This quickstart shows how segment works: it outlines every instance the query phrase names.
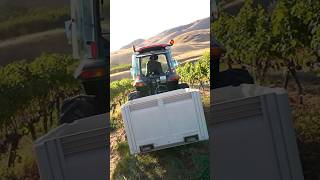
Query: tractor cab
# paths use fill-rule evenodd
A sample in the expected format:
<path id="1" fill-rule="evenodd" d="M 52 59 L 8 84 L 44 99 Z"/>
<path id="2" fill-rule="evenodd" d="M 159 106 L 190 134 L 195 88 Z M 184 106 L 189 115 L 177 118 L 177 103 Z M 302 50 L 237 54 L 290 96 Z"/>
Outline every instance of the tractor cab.
<path id="1" fill-rule="evenodd" d="M 74 58 L 79 60 L 79 64 L 74 73 L 75 78 L 79 79 L 84 89 L 84 93 L 64 101 L 60 113 L 61 111 L 60 123 L 69 123 L 82 118 L 105 113 L 109 110 L 109 97 L 106 90 L 109 85 L 109 14 L 109 1 L 97 0 L 70 0 L 71 13 L 70 14 L 70 20 L 65 22 L 65 30 L 68 41 L 72 46 L 72 53 Z"/>
<path id="2" fill-rule="evenodd" d="M 142 47 L 137 49 L 133 47 L 134 52 L 132 56 L 132 61 L 131 76 L 134 81 L 133 86 L 136 88 L 135 97 L 142 97 L 150 95 L 158 94 L 164 92 L 175 90 L 184 87 L 188 87 L 184 84 L 179 86 L 179 81 L 180 77 L 175 70 L 178 65 L 178 62 L 172 58 L 171 50 L 171 46 L 175 43 L 172 39 L 169 44 L 159 44 Z"/>
<path id="3" fill-rule="evenodd" d="M 70 44 L 72 44 L 73 53 L 73 57 L 80 60 L 80 64 L 77 69 L 74 76 L 84 82 L 100 80 L 102 79 L 104 80 L 109 77 L 108 73 L 109 49 L 109 45 L 108 38 L 109 40 L 108 18 L 107 9 L 108 5 L 103 2 L 105 1 L 97 0 L 71 0 L 71 16 L 70 20 L 65 22 L 65 27 L 66 35 Z"/>

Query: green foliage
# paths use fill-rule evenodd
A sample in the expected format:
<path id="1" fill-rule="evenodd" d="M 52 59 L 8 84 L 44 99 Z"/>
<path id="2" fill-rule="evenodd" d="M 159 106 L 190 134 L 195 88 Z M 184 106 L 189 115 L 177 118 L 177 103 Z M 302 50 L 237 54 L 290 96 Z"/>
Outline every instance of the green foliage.
<path id="1" fill-rule="evenodd" d="M 1 119 L 4 119 L 10 117 L 14 114 L 20 109 L 27 105 L 31 102 L 37 98 L 41 98 L 49 93 L 54 90 L 63 90 L 66 88 L 70 88 L 74 86 L 78 87 L 77 81 L 73 78 L 72 74 L 73 72 L 67 67 L 75 63 L 75 60 L 68 56 L 55 54 L 47 55 L 49 54 L 45 54 L 28 64 L 24 61 L 16 62 L 8 65 L 0 69 L 0 92 L 1 90 L 0 99 L 0 106 L 2 110 L 0 115 Z"/>
<path id="2" fill-rule="evenodd" d="M 0 22 L 0 39 L 5 39 L 23 35 L 47 30 L 59 27 L 64 29 L 64 21 L 70 17 L 69 13 L 70 9 L 67 7 L 63 8 L 55 9 L 43 8 L 33 9 L 26 12 L 22 14 L 15 16 L 10 16 L 8 20 Z"/>
<path id="3" fill-rule="evenodd" d="M 113 132 L 119 128 L 123 127 L 123 125 L 122 121 L 120 108 L 116 108 L 122 104 L 116 104 L 121 102 L 119 102 L 115 101 L 111 102 L 111 104 L 112 109 L 111 107 L 112 112 L 111 110 L 110 125 L 110 131 Z M 121 99 L 121 97 L 118 97 L 118 99 Z"/>
<path id="4" fill-rule="evenodd" d="M 244 5 L 238 14 L 234 16 L 229 15 L 225 12 L 221 12 L 219 17 L 212 25 L 212 32 L 217 39 L 224 45 L 227 51 L 224 59 L 230 66 L 240 64 L 250 68 L 251 72 L 253 72 L 257 80 L 263 79 L 267 70 L 272 69 L 276 70 L 285 69 L 299 70 L 308 66 L 313 66 L 319 61 L 320 55 L 319 47 L 320 33 L 320 18 L 319 20 L 320 5 L 319 1 L 314 0 L 306 1 L 296 1 L 284 0 L 276 1 L 273 9 L 267 11 L 259 5 L 254 5 L 252 0 L 246 0 Z M 302 53 L 309 56 L 298 56 Z M 317 56 L 317 58 L 312 57 Z"/>
<path id="5" fill-rule="evenodd" d="M 181 77 L 181 79 L 182 81 L 190 83 L 192 85 L 198 84 L 203 85 L 209 85 L 210 77 L 210 54 L 209 52 L 205 52 L 198 62 L 193 63 L 195 64 L 188 62 L 182 66 L 181 66 L 177 68 L 177 72 Z"/>
<path id="6" fill-rule="evenodd" d="M 117 165 L 113 175 L 111 179 L 198 179 L 204 180 L 209 179 L 209 155 L 207 149 L 208 149 L 207 142 L 198 143 L 166 149 L 146 154 L 142 154 L 134 156 L 130 155 L 128 146 L 126 141 L 119 146 L 123 155 Z"/>
<path id="7" fill-rule="evenodd" d="M 127 142 L 120 142 L 122 143 L 118 143 L 117 146 L 117 151 L 121 157 L 128 156 L 130 154 L 129 150 L 129 146 Z"/>
<path id="8" fill-rule="evenodd" d="M 257 80 L 268 86 L 277 84 L 277 86 L 281 86 L 283 77 L 273 75 L 283 71 L 290 71 L 295 80 L 298 87 L 297 89 L 292 89 L 292 84 L 289 82 L 288 90 L 292 108 L 296 133 L 304 172 L 305 179 L 317 179 L 319 176 L 320 163 L 319 150 L 320 139 L 319 108 L 319 89 L 318 78 L 314 77 L 315 72 L 320 72 L 319 64 L 320 60 L 320 0 L 315 0 L 295 1 L 289 0 L 277 0 L 267 11 L 253 4 L 251 0 L 247 0 L 245 4 L 238 14 L 233 16 L 221 11 L 219 18 L 211 24 L 211 30 L 217 40 L 225 47 L 227 52 L 222 60 L 223 64 L 227 64 L 233 66 L 244 66 L 248 68 Z M 291 97 L 296 94 L 298 88 L 300 97 L 305 99 L 303 104 Z M 266 71 L 273 71 L 273 73 L 266 76 Z M 264 77 L 270 82 L 267 83 L 263 82 Z M 302 84 L 304 87 L 304 93 L 302 93 Z M 297 71 L 305 71 L 298 74 Z M 306 76 L 306 74 L 312 74 L 312 76 Z M 298 78 L 302 80 L 299 84 Z"/>
<path id="9" fill-rule="evenodd" d="M 127 79 L 121 79 L 123 80 L 114 81 L 110 83 L 110 107 L 111 111 L 110 126 L 110 130 L 113 131 L 117 129 L 122 126 L 121 114 L 119 108 L 117 108 L 127 101 L 127 96 L 134 88 L 132 84 L 133 80 Z"/>
<path id="10" fill-rule="evenodd" d="M 64 99 L 78 93 L 82 90 L 80 84 L 73 76 L 74 67 L 77 61 L 69 56 L 57 54 L 44 54 L 30 63 L 23 61 L 15 62 L 0 68 L 0 133 L 0 142 L 7 142 L 0 146 L 3 153 L 7 154 L 7 165 L 10 171 L 16 166 L 19 155 L 25 157 L 30 155 L 23 154 L 19 154 L 20 142 L 27 137 L 33 140 L 47 132 L 57 124 L 59 115 L 59 110 L 63 100 Z M 2 161 L 5 156 L 0 158 Z M 5 175 L 0 173 L 0 176 Z"/>
<path id="11" fill-rule="evenodd" d="M 115 116 L 115 115 L 113 112 L 112 115 L 110 119 L 110 124 L 109 122 L 110 126 L 110 131 L 113 132 L 113 131 L 118 129 L 120 126 L 119 121 L 122 120 L 118 117 L 120 116 Z"/>
<path id="12" fill-rule="evenodd" d="M 163 178 L 165 171 L 159 164 L 159 163 L 158 159 L 149 155 L 143 155 L 141 156 L 126 156 L 118 163 L 112 178 L 113 179 L 133 180 L 138 179 L 148 179 L 152 180 L 157 179 L 163 179 Z"/>
<path id="13" fill-rule="evenodd" d="M 116 100 L 126 100 L 125 98 L 129 91 L 133 90 L 133 84 L 132 86 L 133 81 L 129 79 L 121 79 L 123 80 L 115 81 L 111 82 L 110 85 L 110 98 L 111 102 L 114 102 Z"/>
<path id="14" fill-rule="evenodd" d="M 209 163 L 210 165 L 208 154 L 202 155 L 204 154 L 200 154 L 200 155 L 193 156 L 192 161 L 196 169 L 197 174 L 194 174 L 196 180 L 197 179 L 210 179 L 210 174 Z"/>

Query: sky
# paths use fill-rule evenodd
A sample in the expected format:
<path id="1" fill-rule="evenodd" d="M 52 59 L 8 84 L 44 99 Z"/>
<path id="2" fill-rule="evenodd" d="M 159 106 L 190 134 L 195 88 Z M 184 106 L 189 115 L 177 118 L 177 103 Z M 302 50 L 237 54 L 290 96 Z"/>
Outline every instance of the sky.
<path id="1" fill-rule="evenodd" d="M 146 39 L 158 34 L 168 29 L 183 25 L 188 24 L 200 19 L 206 18 L 210 16 L 210 0 L 110 0 L 110 25 L 111 51 L 115 51 L 137 39 Z"/>

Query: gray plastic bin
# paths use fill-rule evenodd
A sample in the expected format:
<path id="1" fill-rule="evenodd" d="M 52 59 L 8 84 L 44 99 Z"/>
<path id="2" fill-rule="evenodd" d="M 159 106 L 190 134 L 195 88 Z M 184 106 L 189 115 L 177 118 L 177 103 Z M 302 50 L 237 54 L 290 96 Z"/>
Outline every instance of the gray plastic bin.
<path id="1" fill-rule="evenodd" d="M 37 158 L 40 175 L 42 180 L 90 180 L 88 179 L 103 180 L 109 178 L 109 144 L 108 124 L 109 114 L 103 114 L 78 120 L 71 124 L 64 124 L 52 130 L 44 136 L 40 138 L 36 141 L 34 146 Z"/>
<path id="2" fill-rule="evenodd" d="M 186 88 L 141 98 L 130 101 L 123 105 L 121 109 L 123 119 L 127 138 L 131 154 L 135 154 L 148 152 L 196 142 L 201 141 L 208 140 L 208 132 L 199 90 Z"/>
<path id="3" fill-rule="evenodd" d="M 211 93 L 211 118 L 208 123 L 209 130 L 210 148 L 211 179 L 216 180 L 233 180 L 237 179 L 242 180 L 302 180 L 303 176 L 295 136 L 287 93 L 283 89 L 277 88 L 267 88 L 255 85 L 242 85 L 238 87 L 227 87 L 214 90 Z"/>

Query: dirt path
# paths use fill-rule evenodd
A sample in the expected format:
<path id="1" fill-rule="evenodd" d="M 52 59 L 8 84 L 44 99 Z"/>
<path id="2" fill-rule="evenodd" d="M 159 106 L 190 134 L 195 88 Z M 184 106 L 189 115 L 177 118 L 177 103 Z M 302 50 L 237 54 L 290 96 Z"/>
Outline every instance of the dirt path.
<path id="1" fill-rule="evenodd" d="M 111 133 L 110 136 L 110 176 L 113 175 L 115 169 L 118 162 L 121 158 L 118 154 L 117 151 L 117 144 L 120 143 L 125 142 L 125 132 L 123 127 L 121 128 L 120 128 L 116 131 Z"/>
<path id="2" fill-rule="evenodd" d="M 39 56 L 43 53 L 64 53 L 71 54 L 71 45 L 69 45 L 65 36 L 64 29 L 55 29 L 47 31 L 33 34 L 31 34 L 11 39 L 0 41 L 0 66 L 3 66 L 12 62 L 24 59 L 31 60 Z"/>
<path id="3" fill-rule="evenodd" d="M 116 73 L 110 75 L 110 79 L 111 83 L 113 81 L 122 80 L 120 79 L 130 78 L 130 70 L 125 71 Z"/>
<path id="4" fill-rule="evenodd" d="M 27 42 L 32 41 L 36 39 L 42 38 L 46 36 L 57 35 L 55 34 L 60 34 L 64 33 L 64 29 L 52 29 L 54 30 L 50 30 L 42 32 L 31 34 L 26 35 L 17 37 L 15 38 L 7 39 L 0 42 L 0 48 L 4 48 L 3 47 L 15 45 Z"/>

